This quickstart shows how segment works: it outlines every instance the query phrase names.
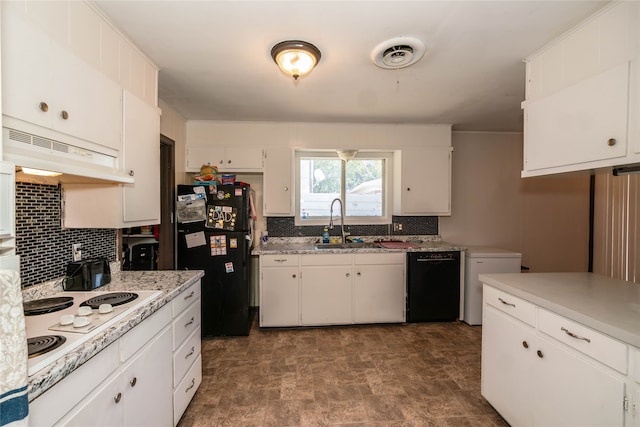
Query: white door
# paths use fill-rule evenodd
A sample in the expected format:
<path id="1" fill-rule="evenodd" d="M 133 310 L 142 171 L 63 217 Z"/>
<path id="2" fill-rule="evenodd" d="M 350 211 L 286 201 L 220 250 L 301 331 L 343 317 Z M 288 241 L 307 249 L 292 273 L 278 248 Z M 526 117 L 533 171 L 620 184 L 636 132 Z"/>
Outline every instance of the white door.
<path id="1" fill-rule="evenodd" d="M 272 326 L 276 327 L 281 326 L 299 326 L 299 299 L 298 280 L 299 272 L 298 267 L 274 267 L 272 268 L 262 268 L 261 274 L 260 295 L 260 326 L 268 327 Z"/>
<path id="2" fill-rule="evenodd" d="M 532 328 L 501 312 L 490 306 L 485 304 L 484 320 L 482 334 L 481 393 L 509 424 L 516 426 L 533 426 L 536 409 L 531 390 L 536 379 L 531 377 L 532 362 L 535 362 L 534 333 Z"/>
<path id="3" fill-rule="evenodd" d="M 160 222 L 160 153 L 159 114 L 157 109 L 145 103 L 134 95 L 124 91 L 123 99 L 124 103 L 124 128 L 123 132 L 124 164 L 125 173 L 133 175 L 135 183 L 123 185 L 123 220 L 127 222 L 144 221 L 150 224 Z"/>
<path id="4" fill-rule="evenodd" d="M 325 266 L 305 266 L 301 268 L 301 315 L 302 325 L 316 325 L 349 324 L 353 323 L 352 314 L 352 269 L 351 265 L 336 265 L 329 268 Z"/>
<path id="5" fill-rule="evenodd" d="M 406 288 L 402 265 L 357 265 L 353 268 L 355 272 L 354 283 L 354 323 L 383 323 L 404 322 Z"/>

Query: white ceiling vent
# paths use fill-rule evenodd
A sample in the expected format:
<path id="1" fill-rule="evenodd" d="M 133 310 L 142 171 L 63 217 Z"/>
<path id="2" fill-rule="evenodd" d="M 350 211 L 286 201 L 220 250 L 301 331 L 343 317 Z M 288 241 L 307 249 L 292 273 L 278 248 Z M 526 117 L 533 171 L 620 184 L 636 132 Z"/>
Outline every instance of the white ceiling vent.
<path id="1" fill-rule="evenodd" d="M 425 50 L 425 46 L 423 42 L 416 38 L 410 37 L 399 37 L 382 42 L 376 46 L 371 53 L 371 60 L 378 66 L 385 69 L 395 69 L 407 67 L 417 62 L 424 56 Z"/>

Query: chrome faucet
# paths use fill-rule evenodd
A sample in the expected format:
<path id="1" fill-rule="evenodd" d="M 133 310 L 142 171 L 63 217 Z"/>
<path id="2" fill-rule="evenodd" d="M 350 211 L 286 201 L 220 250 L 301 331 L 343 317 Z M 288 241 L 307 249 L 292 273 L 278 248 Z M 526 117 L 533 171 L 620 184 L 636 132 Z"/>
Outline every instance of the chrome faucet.
<path id="1" fill-rule="evenodd" d="M 340 206 L 340 214 L 342 243 L 346 243 L 346 235 L 344 229 L 344 213 L 343 204 L 340 198 L 336 198 L 331 202 L 330 211 L 330 217 L 329 228 L 333 230 L 333 208 L 335 201 L 339 202 Z"/>

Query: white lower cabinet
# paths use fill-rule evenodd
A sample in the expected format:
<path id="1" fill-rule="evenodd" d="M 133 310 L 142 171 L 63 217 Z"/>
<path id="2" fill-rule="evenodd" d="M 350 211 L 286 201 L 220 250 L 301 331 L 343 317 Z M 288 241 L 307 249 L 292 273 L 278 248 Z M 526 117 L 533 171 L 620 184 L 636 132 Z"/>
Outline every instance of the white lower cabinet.
<path id="1" fill-rule="evenodd" d="M 202 380 L 201 341 L 201 283 L 198 282 L 182 292 L 172 300 L 172 327 L 173 335 L 172 342 L 173 354 L 172 361 L 173 365 L 172 386 L 173 393 L 172 401 L 167 404 L 173 411 L 173 426 L 177 425 L 184 412 L 199 386 Z"/>
<path id="2" fill-rule="evenodd" d="M 65 420 L 60 424 L 65 425 L 82 427 L 90 425 L 99 426 L 171 426 L 172 419 L 171 392 L 171 357 L 167 350 L 171 347 L 171 328 L 167 328 L 131 361 L 125 365 L 118 375 L 97 391 L 85 402 Z"/>
<path id="3" fill-rule="evenodd" d="M 260 327 L 271 327 L 327 325 L 363 323 L 397 323 L 405 321 L 406 288 L 405 279 L 405 253 L 334 254 L 306 254 L 260 255 Z"/>
<path id="4" fill-rule="evenodd" d="M 353 323 L 352 310 L 352 255 L 329 254 L 325 255 L 304 255 L 300 256 L 301 270 L 300 291 L 301 325 L 318 325 L 349 324 Z"/>
<path id="5" fill-rule="evenodd" d="M 299 306 L 299 255 L 292 255 L 272 256 L 260 256 L 260 326 L 270 327 L 291 326 L 298 326 L 300 321 Z"/>
<path id="6" fill-rule="evenodd" d="M 353 283 L 354 303 L 354 323 L 385 323 L 404 322 L 406 310 L 406 296 L 405 267 L 406 254 L 402 253 L 381 254 L 354 254 L 354 279 Z"/>
<path id="7" fill-rule="evenodd" d="M 532 308 L 536 319 L 542 309 L 508 294 L 485 285 L 482 346 L 482 374 L 481 393 L 510 425 L 522 426 L 625 426 L 625 400 L 626 376 L 595 359 L 545 334 L 531 316 Z M 608 338 L 612 343 L 598 341 L 598 332 L 592 331 L 594 339 L 589 343 L 609 348 L 615 353 L 618 342 Z M 581 344 L 588 341 L 567 335 Z M 500 302 L 487 301 L 494 296 Z M 560 319 L 565 318 L 552 314 Z"/>

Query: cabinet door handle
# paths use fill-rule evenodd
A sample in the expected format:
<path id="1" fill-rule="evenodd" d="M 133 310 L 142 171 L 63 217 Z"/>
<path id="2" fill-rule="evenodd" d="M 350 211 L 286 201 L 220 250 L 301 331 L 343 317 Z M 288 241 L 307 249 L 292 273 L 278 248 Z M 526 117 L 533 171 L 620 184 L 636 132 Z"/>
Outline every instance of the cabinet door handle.
<path id="1" fill-rule="evenodd" d="M 69 117 L 69 113 L 67 111 L 63 110 L 61 112 L 61 117 L 63 120 L 67 120 Z"/>
<path id="2" fill-rule="evenodd" d="M 284 191 L 288 191 L 288 187 L 285 186 L 284 189 Z"/>
<path id="3" fill-rule="evenodd" d="M 407 191 L 410 191 L 410 188 L 407 188 Z"/>
<path id="4" fill-rule="evenodd" d="M 190 352 L 185 356 L 185 359 L 189 358 L 191 356 L 195 353 L 195 347 L 192 347 Z"/>
<path id="5" fill-rule="evenodd" d="M 607 142 L 608 146 L 614 146 L 617 142 L 615 138 L 609 138 Z"/>
<path id="6" fill-rule="evenodd" d="M 231 164 L 231 160 L 229 160 L 228 159 L 227 164 Z"/>
<path id="7" fill-rule="evenodd" d="M 501 303 L 505 305 L 514 307 L 514 308 L 516 307 L 515 304 L 507 302 L 501 298 L 499 297 L 498 299 Z"/>
<path id="8" fill-rule="evenodd" d="M 346 277 L 349 278 L 350 277 L 350 273 L 346 273 Z"/>
<path id="9" fill-rule="evenodd" d="M 39 107 L 39 109 L 43 112 L 48 112 L 48 108 L 49 108 L 47 103 L 45 102 L 40 102 Z"/>
<path id="10" fill-rule="evenodd" d="M 121 399 L 122 395 L 123 394 L 119 392 L 114 398 L 115 403 L 119 403 Z"/>
<path id="11" fill-rule="evenodd" d="M 361 276 L 361 272 L 357 272 L 357 276 Z"/>
<path id="12" fill-rule="evenodd" d="M 529 347 L 528 343 L 527 341 L 523 341 L 522 344 L 525 349 L 528 349 Z"/>
<path id="13" fill-rule="evenodd" d="M 185 391 L 187 394 L 195 385 L 195 378 L 193 378 L 191 384 Z"/>
<path id="14" fill-rule="evenodd" d="M 134 170 L 130 170 L 129 173 L 129 175 L 133 177 L 135 173 L 134 174 Z"/>
<path id="15" fill-rule="evenodd" d="M 566 328 L 565 327 L 561 327 L 561 330 L 565 332 L 568 335 L 574 338 L 579 340 L 583 340 L 587 342 L 588 343 L 590 343 L 590 339 L 588 338 L 579 336 L 574 333 L 573 333 Z"/>
<path id="16" fill-rule="evenodd" d="M 133 377 L 130 381 L 130 386 L 133 387 L 137 384 L 137 377 Z"/>
<path id="17" fill-rule="evenodd" d="M 296 278 L 297 277 L 295 273 L 294 275 L 293 273 L 292 278 Z"/>
<path id="18" fill-rule="evenodd" d="M 221 160 L 220 159 L 219 164 L 223 164 L 223 160 Z"/>
<path id="19" fill-rule="evenodd" d="M 544 356 L 543 352 L 541 350 L 537 350 L 537 354 L 539 358 L 543 358 Z"/>
<path id="20" fill-rule="evenodd" d="M 192 317 L 189 322 L 188 321 L 185 325 L 185 327 L 187 327 L 192 324 L 194 323 L 195 319 L 196 318 Z"/>
<path id="21" fill-rule="evenodd" d="M 195 293 L 193 292 L 195 291 L 190 291 L 192 292 L 188 295 L 184 297 L 184 300 L 187 300 L 193 297 Z"/>

